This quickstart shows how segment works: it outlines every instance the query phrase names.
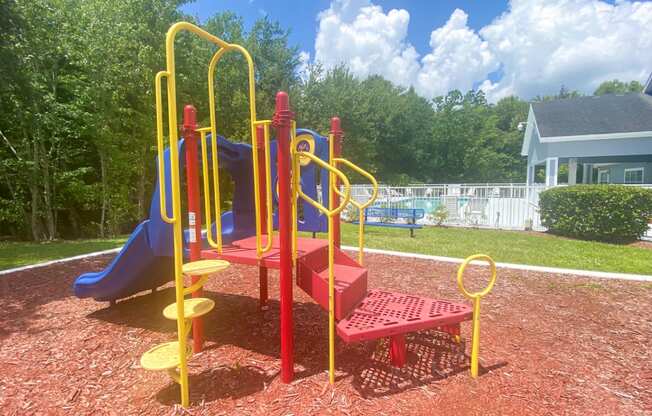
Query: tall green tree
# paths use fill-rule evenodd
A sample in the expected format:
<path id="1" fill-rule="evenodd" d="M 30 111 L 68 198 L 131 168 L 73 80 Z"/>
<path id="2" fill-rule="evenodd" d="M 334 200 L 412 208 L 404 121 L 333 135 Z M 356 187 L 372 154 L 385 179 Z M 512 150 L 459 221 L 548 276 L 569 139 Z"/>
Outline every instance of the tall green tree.
<path id="1" fill-rule="evenodd" d="M 600 95 L 611 94 L 640 93 L 643 89 L 643 85 L 639 82 L 635 80 L 628 82 L 623 82 L 616 79 L 610 81 L 606 81 L 600 84 L 596 90 L 594 91 L 593 95 L 599 96 Z"/>

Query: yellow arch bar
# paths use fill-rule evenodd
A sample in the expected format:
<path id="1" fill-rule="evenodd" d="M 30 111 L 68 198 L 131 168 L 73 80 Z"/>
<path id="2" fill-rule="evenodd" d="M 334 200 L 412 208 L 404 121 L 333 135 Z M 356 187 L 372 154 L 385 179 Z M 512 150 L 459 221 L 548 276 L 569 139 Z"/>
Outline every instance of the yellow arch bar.
<path id="1" fill-rule="evenodd" d="M 366 202 L 361 204 L 353 199 L 349 199 L 351 204 L 358 208 L 359 212 L 359 227 L 358 234 L 359 232 L 358 241 L 359 250 L 358 257 L 358 263 L 362 266 L 364 255 L 364 227 L 365 217 L 364 210 L 372 204 L 376 200 L 378 192 L 378 184 L 374 176 L 365 170 L 356 165 L 352 162 L 343 158 L 333 158 L 332 160 L 335 165 L 339 164 L 343 164 L 365 177 L 370 181 L 373 190 L 370 198 Z M 344 196 L 337 186 L 334 186 L 333 189 L 340 197 Z"/>

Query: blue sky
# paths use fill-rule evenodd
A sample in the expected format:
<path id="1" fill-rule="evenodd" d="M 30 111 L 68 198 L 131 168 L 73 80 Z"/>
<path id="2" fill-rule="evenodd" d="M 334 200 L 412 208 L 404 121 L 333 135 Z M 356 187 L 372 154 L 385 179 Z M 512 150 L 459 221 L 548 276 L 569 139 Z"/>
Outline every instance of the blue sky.
<path id="1" fill-rule="evenodd" d="M 644 82 L 652 70 L 652 2 L 621 0 L 514 0 L 508 1 L 466 0 L 409 1 L 403 0 L 328 0 L 306 1 L 272 0 L 199 0 L 183 6 L 184 11 L 203 20 L 215 13 L 230 10 L 243 17 L 247 27 L 264 15 L 291 30 L 290 44 L 299 48 L 304 64 L 319 62 L 327 69 L 344 63 L 355 76 L 362 78 L 372 75 L 380 75 L 400 86 L 411 86 L 428 99 L 452 90 L 483 89 L 491 102 L 513 94 L 525 99 L 557 93 L 561 86 L 589 94 L 603 81 L 615 79 Z"/>
<path id="2" fill-rule="evenodd" d="M 281 0 L 199 0 L 181 7 L 183 11 L 204 20 L 217 12 L 231 11 L 243 17 L 247 26 L 251 26 L 254 21 L 266 14 L 273 20 L 278 21 L 283 27 L 291 29 L 290 42 L 314 56 L 314 46 L 317 30 L 317 16 L 319 12 L 328 8 L 330 4 L 330 0 L 301 1 Z M 382 6 L 384 10 L 405 9 L 410 12 L 410 25 L 408 31 L 408 39 L 415 47 L 418 52 L 424 54 L 429 51 L 427 34 L 435 27 L 444 25 L 456 7 L 465 10 L 469 15 L 469 26 L 478 29 L 488 24 L 507 9 L 507 1 L 478 0 L 452 1 L 453 0 L 421 1 L 391 0 L 389 1 L 377 1 L 373 3 Z"/>

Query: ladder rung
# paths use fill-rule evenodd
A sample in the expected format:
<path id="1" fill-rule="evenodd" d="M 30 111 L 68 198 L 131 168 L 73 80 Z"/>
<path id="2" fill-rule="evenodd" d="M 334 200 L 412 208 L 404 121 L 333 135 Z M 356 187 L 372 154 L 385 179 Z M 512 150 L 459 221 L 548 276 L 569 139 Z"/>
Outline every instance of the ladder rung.
<path id="1" fill-rule="evenodd" d="M 223 270 L 229 267 L 230 263 L 224 260 L 198 260 L 183 264 L 182 269 L 183 274 L 190 276 L 206 275 L 218 272 Z"/>
<path id="2" fill-rule="evenodd" d="M 172 369 L 180 366 L 179 345 L 178 340 L 157 345 L 144 353 L 141 357 L 140 363 L 142 368 L 154 371 L 159 371 Z M 192 353 L 191 345 L 187 345 L 186 350 L 186 358 L 190 357 Z"/>
<path id="3" fill-rule="evenodd" d="M 206 298 L 191 298 L 184 300 L 184 318 L 187 319 L 195 318 L 206 314 L 214 308 L 215 303 L 213 300 Z M 177 305 L 176 302 L 167 306 L 163 311 L 164 317 L 171 320 L 177 320 Z"/>

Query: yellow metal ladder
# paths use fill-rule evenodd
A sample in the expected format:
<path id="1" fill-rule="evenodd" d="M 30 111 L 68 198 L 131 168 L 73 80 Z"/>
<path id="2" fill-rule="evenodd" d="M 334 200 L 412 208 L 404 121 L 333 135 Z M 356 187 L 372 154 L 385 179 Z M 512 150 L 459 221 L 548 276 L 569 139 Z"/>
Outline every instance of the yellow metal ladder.
<path id="1" fill-rule="evenodd" d="M 230 264 L 223 260 L 200 260 L 184 264 L 182 268 L 185 277 L 200 277 L 197 282 L 187 287 L 183 287 L 182 296 L 177 298 L 175 302 L 163 309 L 163 316 L 168 319 L 177 321 L 179 330 L 177 341 L 166 342 L 155 346 L 142 355 L 140 362 L 142 368 L 153 371 L 167 371 L 171 378 L 181 385 L 182 406 L 188 406 L 189 402 L 187 362 L 193 351 L 186 340 L 191 331 L 192 319 L 206 314 L 212 310 L 215 304 L 213 300 L 206 298 L 184 298 L 188 295 L 201 288 L 205 283 L 210 275 L 226 269 Z M 180 354 L 183 350 L 186 354 Z"/>

